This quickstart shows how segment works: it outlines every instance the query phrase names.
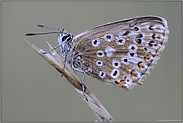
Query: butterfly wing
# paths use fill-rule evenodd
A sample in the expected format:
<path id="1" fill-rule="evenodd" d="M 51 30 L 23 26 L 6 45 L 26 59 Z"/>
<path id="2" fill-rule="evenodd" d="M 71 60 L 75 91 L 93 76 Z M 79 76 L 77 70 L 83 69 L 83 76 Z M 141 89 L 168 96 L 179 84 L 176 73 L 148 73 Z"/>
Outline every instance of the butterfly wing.
<path id="1" fill-rule="evenodd" d="M 77 52 L 77 56 L 81 56 L 77 61 L 80 65 L 80 70 L 97 79 L 126 89 L 131 88 L 138 84 L 142 84 L 143 79 L 150 73 L 150 69 L 152 69 L 157 62 L 160 57 L 160 52 L 163 51 L 168 40 L 168 34 L 169 32 L 167 22 L 164 18 L 155 16 L 142 16 L 144 17 L 139 17 L 117 21 L 92 28 L 74 37 L 73 42 L 76 46 L 75 49 Z"/>

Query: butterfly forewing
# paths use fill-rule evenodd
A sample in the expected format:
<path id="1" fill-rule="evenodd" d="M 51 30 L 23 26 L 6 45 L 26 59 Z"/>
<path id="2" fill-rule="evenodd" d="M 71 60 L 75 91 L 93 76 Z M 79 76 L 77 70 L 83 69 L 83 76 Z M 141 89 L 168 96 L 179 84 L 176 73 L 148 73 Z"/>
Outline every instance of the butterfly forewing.
<path id="1" fill-rule="evenodd" d="M 74 57 L 74 63 L 78 63 L 80 65 L 73 67 L 77 70 L 82 71 L 93 77 L 105 82 L 113 84 L 126 89 L 131 88 L 138 84 L 141 84 L 141 81 L 148 75 L 150 71 L 157 62 L 160 57 L 160 53 L 165 47 L 165 45 L 168 40 L 168 34 L 169 32 L 167 23 L 165 19 L 160 17 L 154 16 L 146 16 L 142 17 L 139 17 L 128 19 L 118 21 L 95 27 L 88 30 L 74 37 L 73 42 L 75 47 L 74 48 L 75 52 Z"/>

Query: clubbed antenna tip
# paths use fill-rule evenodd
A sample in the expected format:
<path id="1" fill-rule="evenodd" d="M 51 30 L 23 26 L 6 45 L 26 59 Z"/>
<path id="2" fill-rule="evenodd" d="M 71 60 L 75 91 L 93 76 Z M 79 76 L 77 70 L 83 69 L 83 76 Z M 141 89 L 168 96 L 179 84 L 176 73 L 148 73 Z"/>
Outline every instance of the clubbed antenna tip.
<path id="1" fill-rule="evenodd" d="M 43 25 L 39 25 L 39 24 L 36 26 L 43 27 L 45 26 Z"/>

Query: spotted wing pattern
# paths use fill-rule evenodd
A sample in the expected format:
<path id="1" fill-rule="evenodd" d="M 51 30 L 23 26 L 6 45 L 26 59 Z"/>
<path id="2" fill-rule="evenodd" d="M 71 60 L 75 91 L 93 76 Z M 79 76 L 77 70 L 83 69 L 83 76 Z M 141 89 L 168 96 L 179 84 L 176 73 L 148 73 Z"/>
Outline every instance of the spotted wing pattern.
<path id="1" fill-rule="evenodd" d="M 88 30 L 74 37 L 73 42 L 75 45 L 75 50 L 77 53 L 76 57 L 80 57 L 74 61 L 80 63 L 80 66 L 74 68 L 77 70 L 83 71 L 89 75 L 100 80 L 117 86 L 125 89 L 129 89 L 137 85 L 141 85 L 143 80 L 150 72 L 150 68 L 151 70 L 160 58 L 160 53 L 163 51 L 168 40 L 168 33 L 169 33 L 167 21 L 164 18 L 155 16 L 142 16 L 144 17 L 139 17 L 128 19 L 118 21 L 95 27 Z"/>

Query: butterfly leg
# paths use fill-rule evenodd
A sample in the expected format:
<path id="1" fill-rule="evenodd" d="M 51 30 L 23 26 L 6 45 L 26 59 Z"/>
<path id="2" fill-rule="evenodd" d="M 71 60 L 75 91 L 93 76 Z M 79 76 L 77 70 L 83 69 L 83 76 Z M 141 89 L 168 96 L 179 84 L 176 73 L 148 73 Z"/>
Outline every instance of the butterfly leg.
<path id="1" fill-rule="evenodd" d="M 58 53 L 62 50 L 60 49 L 56 52 Z"/>
<path id="2" fill-rule="evenodd" d="M 67 47 L 65 46 L 64 48 L 65 50 L 63 54 L 64 56 L 64 65 L 63 70 L 61 76 L 62 77 L 65 69 L 67 57 L 68 51 L 70 51 L 70 47 L 67 51 Z M 61 48 L 57 51 L 58 53 L 61 49 Z M 56 48 L 58 46 L 57 44 Z"/>
<path id="3" fill-rule="evenodd" d="M 49 53 L 54 50 L 58 48 L 58 47 L 62 45 L 60 44 L 59 44 L 52 49 L 43 53 L 44 54 Z M 60 49 L 56 52 L 58 53 L 61 49 Z"/>

